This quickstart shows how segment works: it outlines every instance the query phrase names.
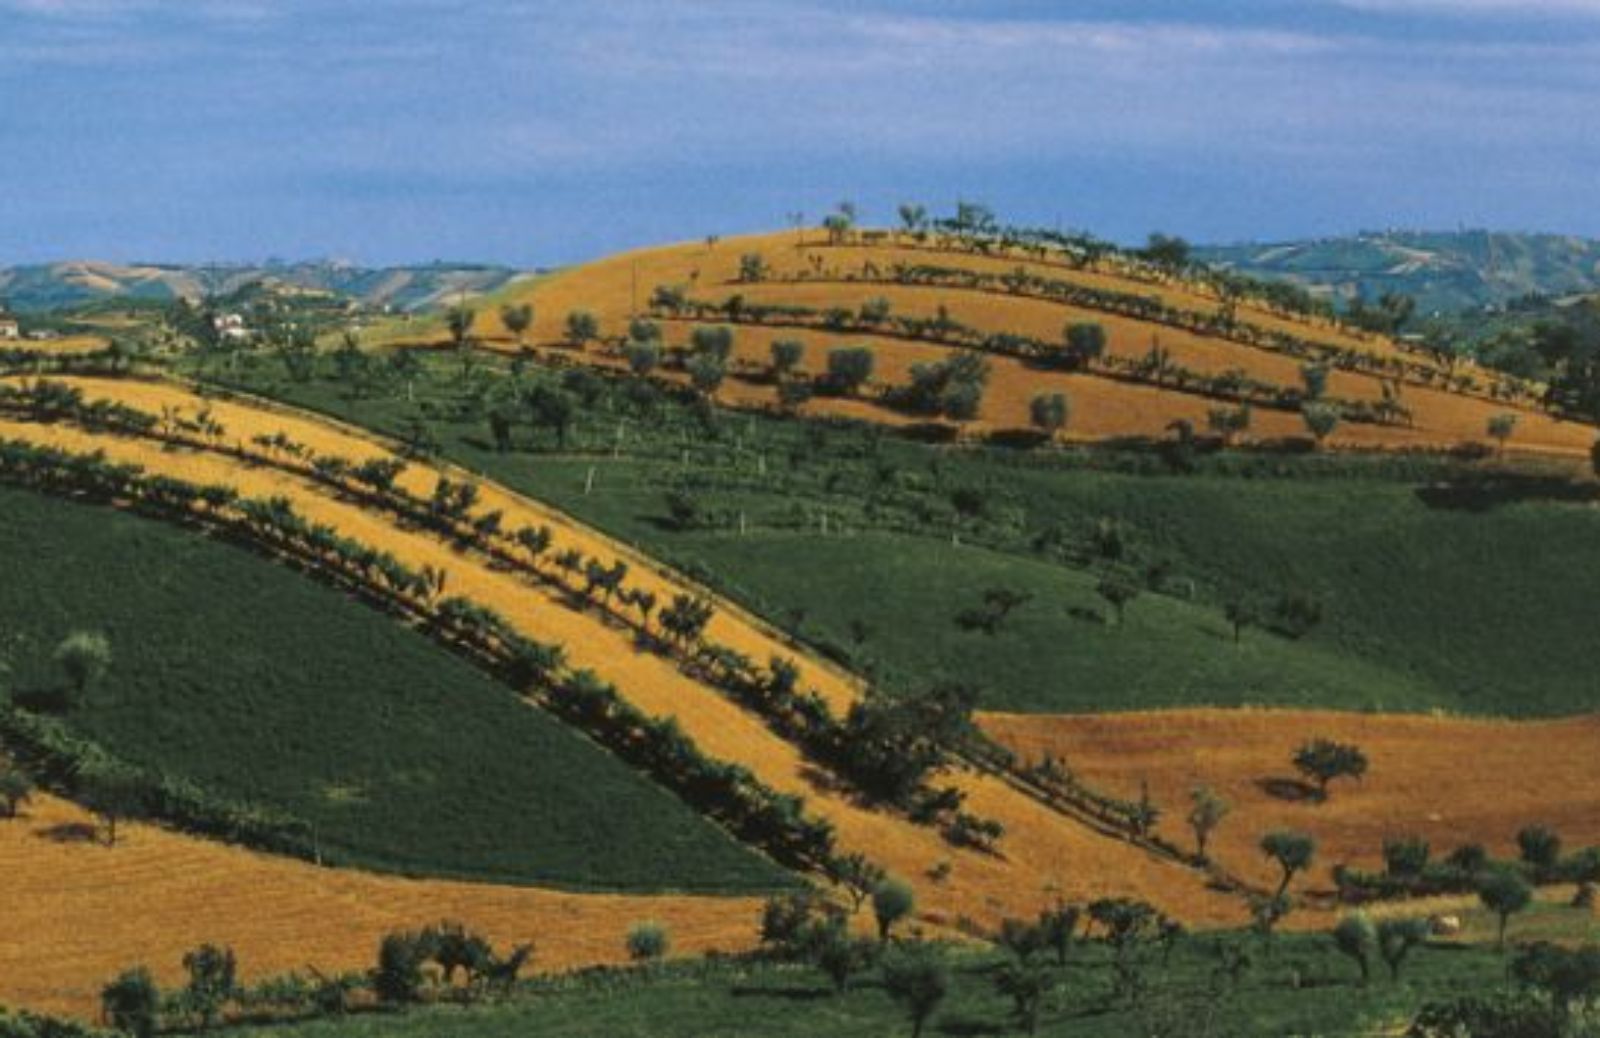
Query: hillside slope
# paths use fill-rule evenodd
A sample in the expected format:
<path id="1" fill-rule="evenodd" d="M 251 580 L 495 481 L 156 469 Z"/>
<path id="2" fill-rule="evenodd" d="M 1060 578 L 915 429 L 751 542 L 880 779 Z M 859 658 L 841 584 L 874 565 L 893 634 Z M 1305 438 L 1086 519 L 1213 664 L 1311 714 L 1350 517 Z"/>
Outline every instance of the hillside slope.
<path id="1" fill-rule="evenodd" d="M 1225 301 L 1204 285 L 1180 282 L 1114 259 L 1080 267 L 1036 252 L 872 232 L 838 242 L 808 231 L 678 245 L 615 256 L 554 275 L 510 296 L 535 306 L 535 323 L 523 342 L 567 360 L 621 367 L 631 317 L 650 317 L 663 331 L 666 377 L 686 380 L 678 365 L 695 328 L 725 324 L 735 335 L 728 373 L 716 394 L 728 403 L 776 409 L 779 398 L 770 373 L 773 341 L 798 338 L 806 348 L 796 372 L 818 392 L 801 410 L 903 424 L 927 420 L 928 414 L 895 399 L 922 365 L 935 364 L 975 348 L 989 367 L 988 385 L 972 432 L 1029 428 L 1032 399 L 1059 391 L 1069 399 L 1068 440 L 1170 436 L 1175 422 L 1205 432 L 1212 412 L 1250 401 L 1253 411 L 1243 440 L 1311 443 L 1302 415 L 1304 367 L 1325 364 L 1328 374 L 1322 400 L 1343 417 L 1327 442 L 1343 448 L 1447 448 L 1488 441 L 1487 424 L 1496 414 L 1516 415 L 1512 447 L 1575 456 L 1593 444 L 1594 428 L 1547 415 L 1534 402 L 1540 390 L 1463 362 L 1454 366 L 1383 338 L 1281 312 L 1250 299 Z M 876 360 L 870 380 L 860 392 L 829 392 L 827 378 L 830 350 L 865 345 Z M 1055 354 L 1067 324 L 1099 322 L 1109 337 L 1103 358 L 1066 371 Z M 598 318 L 599 338 L 579 347 L 567 333 L 566 321 L 575 310 Z M 500 349 L 518 348 L 495 313 L 484 313 L 476 329 Z M 651 302 L 663 285 L 684 300 L 671 308 Z M 751 256 L 760 263 L 758 277 L 746 270 Z"/>
<path id="2" fill-rule="evenodd" d="M 98 261 L 72 261 L 0 268 L 0 300 L 17 312 L 40 312 L 114 299 L 161 300 L 194 299 L 231 294 L 254 283 L 268 282 L 300 289 L 330 293 L 372 307 L 386 307 L 408 312 L 436 308 L 466 296 L 479 296 L 501 288 L 516 276 L 516 271 L 491 265 L 439 264 L 373 268 L 331 261 L 259 264 L 121 264 Z"/>
<path id="3" fill-rule="evenodd" d="M 1259 277 L 1288 280 L 1323 294 L 1346 298 L 1356 294 L 1369 299 L 1388 291 L 1415 297 L 1420 312 L 1450 311 L 1502 304 L 1529 294 L 1558 296 L 1600 290 L 1600 241 L 1560 235 L 1479 231 L 1439 232 L 1394 231 L 1296 242 L 1204 246 L 1195 250 L 1197 257 L 1216 266 Z"/>

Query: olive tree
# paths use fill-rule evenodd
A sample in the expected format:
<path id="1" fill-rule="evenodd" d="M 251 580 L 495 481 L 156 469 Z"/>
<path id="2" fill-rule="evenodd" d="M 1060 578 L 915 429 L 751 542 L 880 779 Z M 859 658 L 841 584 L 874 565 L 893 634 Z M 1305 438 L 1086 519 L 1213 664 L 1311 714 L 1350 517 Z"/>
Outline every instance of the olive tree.
<path id="1" fill-rule="evenodd" d="M 1316 841 L 1308 835 L 1290 830 L 1278 830 L 1267 833 L 1262 839 L 1260 845 L 1264 854 L 1278 865 L 1282 873 L 1281 880 L 1274 897 L 1279 899 L 1285 895 L 1294 876 L 1310 867 L 1315 859 Z"/>
<path id="2" fill-rule="evenodd" d="M 1492 870 L 1478 885 L 1478 893 L 1481 903 L 1498 917 L 1497 946 L 1503 950 L 1508 923 L 1511 916 L 1526 909 L 1533 899 L 1533 887 L 1518 871 L 1506 867 Z"/>
<path id="3" fill-rule="evenodd" d="M 881 942 L 887 942 L 894 925 L 911 914 L 915 907 L 915 894 L 913 889 L 906 881 L 891 877 L 880 881 L 872 892 L 872 904 Z"/>
<path id="4" fill-rule="evenodd" d="M 1386 918 L 1379 923 L 1376 930 L 1377 948 L 1389 969 L 1392 980 L 1398 982 L 1403 964 L 1412 949 L 1425 943 L 1430 933 L 1430 925 L 1425 918 L 1412 917 L 1408 918 Z"/>
<path id="5" fill-rule="evenodd" d="M 1047 435 L 1053 441 L 1067 425 L 1070 418 L 1070 405 L 1064 393 L 1037 394 L 1030 402 L 1030 422 Z"/>
<path id="6" fill-rule="evenodd" d="M 500 313 L 502 322 L 508 331 L 514 335 L 519 346 L 525 345 L 526 334 L 532 325 L 534 317 L 534 310 L 531 304 L 507 304 L 502 307 Z"/>
<path id="7" fill-rule="evenodd" d="M 600 331 L 598 318 L 590 311 L 579 309 L 568 313 L 565 325 L 567 341 L 580 347 L 599 337 Z"/>
<path id="8" fill-rule="evenodd" d="M 1317 445 L 1321 445 L 1338 426 L 1340 418 L 1340 410 L 1334 406 L 1323 404 L 1308 404 L 1302 408 L 1302 416 L 1308 430 L 1312 435 Z"/>
<path id="9" fill-rule="evenodd" d="M 1197 856 L 1201 861 L 1208 861 L 1208 844 L 1210 836 L 1232 810 L 1232 804 L 1209 787 L 1202 785 L 1191 790 L 1192 805 L 1187 820 L 1196 838 Z"/>
<path id="10" fill-rule="evenodd" d="M 1369 982 L 1371 957 L 1378 944 L 1378 932 L 1370 918 L 1363 912 L 1358 911 L 1341 919 L 1331 933 L 1336 947 L 1341 953 L 1354 960 L 1358 965 L 1363 986 Z"/>
<path id="11" fill-rule="evenodd" d="M 1498 452 L 1503 456 L 1507 442 L 1513 433 L 1519 417 L 1513 413 L 1502 413 L 1491 416 L 1487 419 L 1486 428 L 1488 435 L 1498 443 Z"/>
<path id="12" fill-rule="evenodd" d="M 770 344 L 771 368 L 774 379 L 783 379 L 799 366 L 804 356 L 805 346 L 802 341 L 795 339 L 776 339 Z"/>
<path id="13" fill-rule="evenodd" d="M 1316 782 L 1318 800 L 1326 800 L 1329 783 L 1336 779 L 1345 777 L 1361 779 L 1368 769 L 1368 760 L 1364 752 L 1357 746 L 1324 738 L 1317 738 L 1302 745 L 1294 754 L 1293 764 L 1307 779 Z"/>

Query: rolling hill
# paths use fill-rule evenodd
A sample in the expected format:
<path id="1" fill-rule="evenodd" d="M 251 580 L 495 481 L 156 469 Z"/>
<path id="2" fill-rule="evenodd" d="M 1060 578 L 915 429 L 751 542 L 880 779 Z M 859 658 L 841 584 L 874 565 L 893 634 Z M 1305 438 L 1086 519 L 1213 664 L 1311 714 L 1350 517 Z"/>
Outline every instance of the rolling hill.
<path id="1" fill-rule="evenodd" d="M 1326 296 L 1375 298 L 1388 291 L 1415 297 L 1420 313 L 1447 312 L 1501 305 L 1527 295 L 1563 296 L 1600 290 L 1600 241 L 1562 235 L 1477 231 L 1444 232 L 1390 231 L 1303 241 L 1205 246 L 1195 249 L 1198 260 L 1257 277 L 1291 281 Z"/>
<path id="2" fill-rule="evenodd" d="M 44 312 L 110 300 L 168 300 L 230 294 L 258 282 L 336 295 L 369 307 L 411 312 L 439 307 L 464 296 L 476 296 L 498 290 L 518 275 L 511 269 L 487 265 L 441 263 L 398 267 L 372 268 L 332 261 L 254 264 L 122 264 L 94 261 L 67 262 L 0 268 L 0 301 L 18 313 Z"/>
<path id="3" fill-rule="evenodd" d="M 1542 387 L 1341 325 L 1297 316 L 1255 298 L 1226 299 L 1211 285 L 1178 279 L 1120 256 L 1091 260 L 1031 247 L 884 232 L 862 232 L 842 239 L 793 232 L 671 246 L 615 256 L 564 271 L 504 295 L 535 307 L 535 324 L 520 341 L 501 326 L 497 312 L 482 313 L 475 331 L 498 349 L 539 348 L 562 360 L 624 369 L 631 320 L 644 317 L 663 336 L 659 373 L 684 384 L 696 329 L 728 327 L 733 342 L 717 398 L 731 404 L 779 411 L 782 406 L 769 351 L 776 340 L 800 341 L 804 355 L 785 381 L 803 383 L 810 398 L 797 410 L 908 426 L 942 419 L 941 366 L 975 354 L 988 374 L 976 420 L 954 419 L 967 436 L 1028 431 L 1036 397 L 1061 392 L 1068 403 L 1064 437 L 1076 441 L 1171 438 L 1180 423 L 1203 434 L 1218 412 L 1248 406 L 1247 429 L 1228 438 L 1301 450 L 1312 446 L 1302 412 L 1313 401 L 1338 420 L 1326 444 L 1348 449 L 1447 449 L 1488 442 L 1490 418 L 1514 415 L 1513 449 L 1557 455 L 1585 455 L 1595 439 L 1594 427 L 1546 412 L 1539 404 Z M 1105 352 L 1089 360 L 1074 359 L 1062 346 L 1067 325 L 1099 324 L 1106 336 Z M 834 352 L 852 346 L 870 351 L 871 375 L 859 385 L 841 385 L 830 370 Z M 566 323 L 577 310 L 594 315 L 598 334 L 579 345 Z M 1327 372 L 1321 389 L 1307 389 L 1307 366 Z"/>

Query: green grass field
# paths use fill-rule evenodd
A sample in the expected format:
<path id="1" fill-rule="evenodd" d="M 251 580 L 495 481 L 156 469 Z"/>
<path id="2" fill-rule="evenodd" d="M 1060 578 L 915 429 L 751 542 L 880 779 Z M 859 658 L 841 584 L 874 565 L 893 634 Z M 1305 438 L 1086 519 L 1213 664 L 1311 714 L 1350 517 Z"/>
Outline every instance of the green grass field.
<path id="1" fill-rule="evenodd" d="M 0 488 L 0 658 L 11 665 L 11 684 L 22 697 L 63 684 L 50 659 L 54 645 L 75 628 L 105 631 L 115 657 L 108 673 L 66 717 L 73 728 L 135 764 L 185 778 L 217 793 L 279 809 L 310 823 L 331 859 L 402 872 L 608 889 L 750 890 L 787 885 L 786 874 L 693 813 L 686 805 L 476 670 L 392 619 L 244 550 L 145 519 Z"/>
<path id="2" fill-rule="evenodd" d="M 1467 494 L 1426 490 L 1440 475 L 1475 477 L 1477 470 L 1435 462 L 1222 457 L 1187 476 L 1160 474 L 1152 459 L 1103 452 L 1043 458 L 1004 451 L 955 451 L 903 442 L 869 431 L 724 413 L 707 425 L 687 406 L 663 402 L 644 412 L 608 390 L 580 413 L 567 450 L 558 450 L 550 430 L 518 429 L 519 450 L 496 454 L 481 416 L 488 401 L 508 385 L 503 369 L 485 363 L 468 378 L 447 358 L 432 358 L 417 388 L 419 407 L 389 385 L 358 397 L 330 379 L 288 383 L 264 360 L 249 381 L 254 387 L 399 435 L 421 421 L 448 457 L 566 510 L 700 576 L 789 628 L 909 688 L 956 676 L 981 684 L 987 709 L 1073 711 L 1212 704 L 1261 704 L 1523 716 L 1568 714 L 1600 707 L 1587 658 L 1600 633 L 1591 593 L 1600 567 L 1600 513 L 1591 500 L 1530 496 L 1481 506 Z M 1120 529 L 1126 571 L 1166 568 L 1165 594 L 1142 594 L 1120 630 L 1095 622 L 1099 563 L 1065 559 L 1041 543 L 1083 542 L 1102 520 Z M 1221 605 L 1233 597 L 1269 605 L 1289 591 L 1311 596 L 1324 613 L 1322 623 L 1300 641 L 1254 629 L 1235 647 Z M 962 629 L 955 619 L 995 586 L 1033 595 L 994 636 Z M 667 521 L 666 492 L 691 493 L 709 520 L 682 531 Z M 960 515 L 950 502 L 962 492 L 979 510 Z M 830 513 L 830 537 L 820 533 L 822 512 Z M 521 378 L 550 381 L 536 366 Z"/>
<path id="3" fill-rule="evenodd" d="M 1183 942 L 1163 964 L 1159 951 L 1144 951 L 1147 993 L 1136 1005 L 1113 997 L 1111 966 L 1102 946 L 1077 948 L 1067 968 L 1047 967 L 1058 985 L 1045 1004 L 1038 1031 L 1040 1035 L 1104 1038 L 1144 1035 L 1200 1038 L 1397 1033 L 1423 1003 L 1496 987 L 1504 982 L 1505 959 L 1483 948 L 1428 946 L 1412 953 L 1399 982 L 1391 981 L 1380 962 L 1369 986 L 1360 986 L 1355 964 L 1339 955 L 1325 935 L 1281 936 L 1268 951 L 1254 939 L 1233 936 Z M 611 1038 L 809 1038 L 820 1035 L 868 1038 L 910 1035 L 910 1024 L 872 971 L 859 976 L 844 995 L 836 995 L 820 972 L 804 965 L 683 965 L 655 977 L 547 984 L 513 1003 L 465 1010 L 452 1007 L 237 1032 L 251 1038 L 403 1038 L 449 1034 L 458 1038 L 511 1038 L 531 1034 L 561 1038 L 602 1035 Z M 948 952 L 951 989 L 923 1032 L 929 1036 L 1023 1034 L 1007 998 L 996 992 L 992 978 L 1002 959 L 992 953 Z M 1244 948 L 1253 961 L 1236 986 L 1218 973 L 1217 941 Z"/>

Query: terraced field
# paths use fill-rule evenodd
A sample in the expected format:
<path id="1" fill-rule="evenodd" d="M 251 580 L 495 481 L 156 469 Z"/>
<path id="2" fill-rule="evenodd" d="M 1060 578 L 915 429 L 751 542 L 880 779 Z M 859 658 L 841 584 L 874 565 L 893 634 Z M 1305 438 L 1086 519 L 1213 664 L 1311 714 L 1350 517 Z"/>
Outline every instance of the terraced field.
<path id="1" fill-rule="evenodd" d="M 564 645 L 571 665 L 591 668 L 647 713 L 673 719 L 711 757 L 746 766 L 776 790 L 804 795 L 809 808 L 835 825 L 842 849 L 863 851 L 887 868 L 919 882 L 926 921 L 953 925 L 962 916 L 992 925 L 1002 915 L 1030 914 L 1056 893 L 1073 898 L 1116 891 L 1145 896 L 1173 913 L 1198 923 L 1237 922 L 1242 911 L 1237 899 L 1207 889 L 1202 875 L 1076 825 L 997 780 L 972 773 L 951 776 L 974 813 L 1003 822 L 1009 835 L 999 856 L 950 846 L 936 831 L 880 810 L 869 809 L 822 780 L 796 747 L 773 734 L 758 718 L 693 679 L 661 656 L 637 651 L 629 634 L 435 538 L 331 495 L 320 484 L 269 465 L 246 466 L 217 451 L 161 449 L 143 441 L 100 436 L 65 426 L 2 422 L 0 434 L 75 451 L 104 450 L 108 457 L 197 482 L 229 484 L 248 496 L 283 495 L 304 515 L 417 566 L 430 565 L 449 570 L 451 591 L 495 609 L 528 635 Z M 324 423 L 240 404 L 201 400 L 179 387 L 150 383 L 74 380 L 91 398 L 100 394 L 139 406 L 180 408 L 190 414 L 207 405 L 232 438 L 278 430 L 321 451 L 355 459 L 383 453 L 381 445 Z M 600 552 L 618 551 L 606 539 L 522 499 L 485 487 L 484 504 L 504 508 L 508 525 L 546 519 L 555 527 L 557 546 L 582 538 Z M 732 610 L 725 610 L 721 636 L 737 644 L 791 651 Z M 857 693 L 842 674 L 809 660 L 803 676 L 839 706 Z M 432 483 L 423 466 L 413 466 L 407 473 L 424 491 Z M 949 875 L 935 884 L 926 875 L 946 861 Z"/>
<path id="2" fill-rule="evenodd" d="M 1109 266 L 1080 271 L 1024 254 L 985 256 L 922 245 L 891 235 L 865 243 L 831 245 L 814 233 L 766 235 L 652 249 L 615 256 L 551 276 L 508 296 L 534 305 L 535 323 L 525 339 L 564 358 L 620 368 L 620 351 L 595 344 L 581 349 L 564 344 L 567 313 L 585 309 L 598 317 L 602 340 L 624 336 L 631 315 L 645 315 L 655 286 L 680 285 L 694 299 L 720 305 L 736 294 L 753 307 L 768 304 L 856 310 L 870 299 L 885 299 L 896 314 L 930 319 L 943 307 L 950 318 L 984 333 L 1009 333 L 1058 342 L 1067 323 L 1096 320 L 1109 332 L 1108 355 L 1133 362 L 1160 346 L 1179 365 L 1206 376 L 1232 371 L 1278 387 L 1298 387 L 1302 360 L 1266 349 L 1079 306 L 953 286 L 899 284 L 887 277 L 897 264 L 930 264 L 996 276 L 1015 269 L 1080 287 L 1134 294 L 1210 316 L 1222 303 L 1203 288 Z M 1073 404 L 1067 438 L 1085 440 L 1133 436 L 1161 437 L 1173 421 L 1186 420 L 1202 430 L 1217 400 L 1191 391 L 1112 379 L 1103 372 L 1075 373 L 1048 370 L 1009 356 L 990 355 L 991 374 L 978 429 L 1028 427 L 1030 401 L 1040 393 L 1063 391 Z M 1502 378 L 1469 365 L 1453 371 L 1476 379 L 1474 396 L 1417 383 L 1401 386 L 1401 397 L 1414 418 L 1410 424 L 1343 423 L 1330 439 L 1331 445 L 1350 448 L 1446 447 L 1487 440 L 1487 419 L 1502 412 L 1518 414 L 1513 446 L 1518 450 L 1572 455 L 1587 451 L 1595 438 L 1592 427 L 1481 395 Z M 946 359 L 952 347 L 871 332 L 740 324 L 735 329 L 734 376 L 717 393 L 731 404 L 773 407 L 773 387 L 750 374 L 766 371 L 773 339 L 800 338 L 809 346 L 800 370 L 816 375 L 824 369 L 828 350 L 845 345 L 866 345 L 876 354 L 875 383 L 904 385 L 912 365 Z M 1251 324 L 1382 361 L 1404 361 L 1441 385 L 1446 372 L 1425 355 L 1404 354 L 1387 339 L 1266 311 L 1245 302 L 1237 314 Z M 900 424 L 914 419 L 865 399 L 823 398 L 805 405 L 806 412 L 844 415 Z M 1337 367 L 1329 376 L 1329 397 L 1371 402 L 1381 399 L 1383 378 Z M 1299 413 L 1257 407 L 1248 436 L 1261 441 L 1305 436 Z M 517 348 L 495 313 L 485 310 L 477 330 L 503 349 Z M 747 254 L 760 254 L 769 271 L 759 283 L 740 281 L 740 259 Z M 683 346 L 695 324 L 720 321 L 666 319 L 666 343 Z"/>

